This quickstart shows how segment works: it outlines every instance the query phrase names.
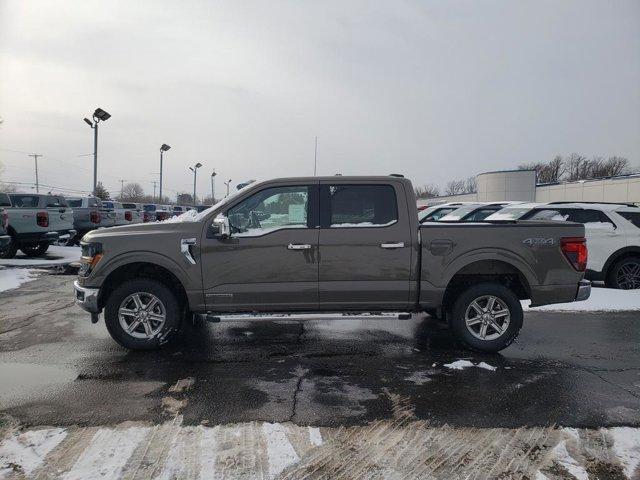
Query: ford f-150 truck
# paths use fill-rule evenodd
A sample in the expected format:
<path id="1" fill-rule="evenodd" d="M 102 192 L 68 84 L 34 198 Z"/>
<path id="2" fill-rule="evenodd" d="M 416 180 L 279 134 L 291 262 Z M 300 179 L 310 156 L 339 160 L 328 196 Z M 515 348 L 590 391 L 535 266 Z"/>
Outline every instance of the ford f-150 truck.
<path id="1" fill-rule="evenodd" d="M 245 312 L 427 312 L 447 320 L 456 337 L 471 349 L 496 352 L 513 342 L 524 322 L 520 299 L 530 299 L 533 306 L 588 298 L 591 284 L 583 279 L 587 256 L 583 225 L 570 223 L 517 221 L 476 223 L 431 223 L 419 226 L 414 190 L 410 181 L 398 176 L 355 177 L 337 176 L 280 179 L 252 184 L 199 214 L 152 224 L 139 224 L 90 232 L 83 238 L 81 268 L 74 286 L 77 304 L 91 313 L 94 323 L 103 309 L 107 329 L 115 340 L 129 349 L 153 349 L 174 337 L 188 314 L 215 322 L 218 314 Z"/>

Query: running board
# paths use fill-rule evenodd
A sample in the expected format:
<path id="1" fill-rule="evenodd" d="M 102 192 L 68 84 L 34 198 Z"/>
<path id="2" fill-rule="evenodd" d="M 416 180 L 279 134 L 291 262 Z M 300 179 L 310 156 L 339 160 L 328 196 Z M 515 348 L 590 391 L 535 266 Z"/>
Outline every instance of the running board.
<path id="1" fill-rule="evenodd" d="M 413 314 L 404 312 L 400 313 L 367 313 L 312 313 L 306 314 L 302 313 L 288 314 L 249 314 L 245 313 L 241 314 L 203 314 L 199 313 L 193 314 L 195 319 L 212 323 L 218 323 L 222 321 L 271 320 L 294 320 L 298 321 L 305 320 L 347 320 L 356 319 L 379 320 L 410 320 Z"/>

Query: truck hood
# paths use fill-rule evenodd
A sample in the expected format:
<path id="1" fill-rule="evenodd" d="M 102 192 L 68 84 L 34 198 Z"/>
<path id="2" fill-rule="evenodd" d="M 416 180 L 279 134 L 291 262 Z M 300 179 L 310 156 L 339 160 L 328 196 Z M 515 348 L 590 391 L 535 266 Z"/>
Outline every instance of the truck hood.
<path id="1" fill-rule="evenodd" d="M 199 238 L 203 227 L 203 222 L 155 222 L 153 223 L 143 223 L 97 229 L 90 232 L 85 235 L 82 240 L 86 242 L 101 242 L 125 238 L 129 236 L 138 236 L 142 235 L 157 236 L 181 236 L 190 235 L 188 236 Z"/>

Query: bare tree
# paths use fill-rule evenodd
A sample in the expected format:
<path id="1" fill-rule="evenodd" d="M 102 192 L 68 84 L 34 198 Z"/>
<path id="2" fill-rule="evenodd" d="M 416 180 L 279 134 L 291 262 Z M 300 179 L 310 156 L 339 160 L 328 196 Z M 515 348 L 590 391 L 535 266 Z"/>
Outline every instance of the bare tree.
<path id="1" fill-rule="evenodd" d="M 122 191 L 120 197 L 119 195 L 119 200 L 123 201 L 134 202 L 141 202 L 144 196 L 144 191 L 142 187 L 139 183 L 127 183 L 122 187 Z"/>
<path id="2" fill-rule="evenodd" d="M 419 187 L 415 187 L 415 193 L 417 198 L 429 198 L 436 197 L 440 195 L 440 190 L 438 186 L 431 184 L 427 184 Z"/>
<path id="3" fill-rule="evenodd" d="M 454 180 L 447 183 L 445 190 L 445 195 L 454 195 L 471 193 L 475 193 L 477 190 L 476 180 L 475 177 L 468 177 L 470 178 L 459 180 Z"/>

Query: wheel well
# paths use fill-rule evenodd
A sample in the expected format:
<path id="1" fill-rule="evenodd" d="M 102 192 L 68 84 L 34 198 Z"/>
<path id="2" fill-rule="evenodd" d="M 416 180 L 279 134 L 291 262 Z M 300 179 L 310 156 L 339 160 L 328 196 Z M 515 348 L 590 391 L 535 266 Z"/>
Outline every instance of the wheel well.
<path id="1" fill-rule="evenodd" d="M 516 294 L 519 299 L 525 299 L 530 298 L 530 286 L 523 274 L 519 269 L 508 263 L 496 260 L 482 260 L 470 264 L 464 267 L 453 276 L 446 287 L 443 299 L 443 307 L 446 311 L 453 302 L 459 293 L 476 284 L 485 282 L 498 283 L 510 289 Z"/>
<path id="2" fill-rule="evenodd" d="M 104 307 L 110 295 L 119 285 L 125 281 L 136 278 L 147 278 L 158 281 L 162 283 L 176 293 L 178 302 L 184 307 L 188 307 L 187 296 L 184 287 L 178 278 L 169 270 L 156 264 L 145 262 L 137 262 L 120 266 L 108 275 L 100 289 L 100 295 L 98 301 L 100 308 Z"/>

